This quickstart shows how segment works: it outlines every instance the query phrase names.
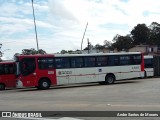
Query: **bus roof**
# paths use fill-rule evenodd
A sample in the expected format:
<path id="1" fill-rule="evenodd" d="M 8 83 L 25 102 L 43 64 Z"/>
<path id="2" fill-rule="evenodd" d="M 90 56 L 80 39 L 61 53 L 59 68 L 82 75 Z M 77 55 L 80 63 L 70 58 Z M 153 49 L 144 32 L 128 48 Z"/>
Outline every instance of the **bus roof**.
<path id="1" fill-rule="evenodd" d="M 122 55 L 135 54 L 141 54 L 141 52 L 120 52 L 118 53 L 98 53 L 84 54 L 55 54 L 55 57 L 66 57 L 79 56 L 97 56 L 110 55 Z"/>
<path id="2" fill-rule="evenodd" d="M 16 62 L 14 61 L 4 61 L 0 62 L 0 64 L 14 64 Z"/>
<path id="3" fill-rule="evenodd" d="M 144 58 L 153 58 L 153 55 L 145 55 Z"/>
<path id="4" fill-rule="evenodd" d="M 44 57 L 42 56 L 49 57 L 53 57 L 55 55 L 53 54 L 37 54 L 33 55 L 18 55 L 14 57 Z"/>
<path id="5" fill-rule="evenodd" d="M 23 58 L 24 57 L 32 57 L 30 58 L 35 57 L 45 57 L 43 56 L 48 57 L 65 57 L 80 56 L 96 56 L 111 55 L 126 55 L 130 54 L 128 55 L 135 54 L 141 54 L 141 52 L 120 52 L 118 53 L 98 53 L 84 54 L 43 54 L 29 55 L 18 55 L 18 56 Z"/>

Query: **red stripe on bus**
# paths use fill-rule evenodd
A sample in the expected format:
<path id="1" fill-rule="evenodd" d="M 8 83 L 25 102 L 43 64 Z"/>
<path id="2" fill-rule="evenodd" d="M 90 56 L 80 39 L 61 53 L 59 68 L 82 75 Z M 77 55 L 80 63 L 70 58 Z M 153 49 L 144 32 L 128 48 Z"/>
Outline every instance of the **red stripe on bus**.
<path id="1" fill-rule="evenodd" d="M 60 76 L 56 76 L 59 77 L 63 77 L 76 76 L 88 76 L 95 75 L 108 74 L 106 73 L 101 73 L 99 74 L 84 74 L 76 75 L 72 75 Z M 128 72 L 116 72 L 112 74 L 123 73 L 127 73 L 138 72 L 142 72 L 140 71 L 132 71 Z"/>

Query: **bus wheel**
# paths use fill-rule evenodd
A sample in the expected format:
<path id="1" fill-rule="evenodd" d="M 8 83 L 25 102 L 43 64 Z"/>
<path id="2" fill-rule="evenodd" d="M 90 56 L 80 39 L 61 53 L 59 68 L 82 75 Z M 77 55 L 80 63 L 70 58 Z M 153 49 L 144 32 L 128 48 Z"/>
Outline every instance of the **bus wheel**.
<path id="1" fill-rule="evenodd" d="M 5 90 L 5 85 L 4 84 L 0 84 L 0 90 Z"/>
<path id="2" fill-rule="evenodd" d="M 105 79 L 105 84 L 113 84 L 115 80 L 115 76 L 111 74 L 110 74 L 106 76 Z"/>
<path id="3" fill-rule="evenodd" d="M 39 81 L 39 85 L 38 88 L 44 90 L 49 88 L 50 86 L 50 81 L 47 79 L 42 79 Z"/>

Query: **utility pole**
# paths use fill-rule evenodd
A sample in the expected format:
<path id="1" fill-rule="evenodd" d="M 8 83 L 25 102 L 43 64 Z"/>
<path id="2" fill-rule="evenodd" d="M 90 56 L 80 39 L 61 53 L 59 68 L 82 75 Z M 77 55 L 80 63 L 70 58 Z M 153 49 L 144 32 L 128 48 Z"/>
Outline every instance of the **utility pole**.
<path id="1" fill-rule="evenodd" d="M 89 38 L 87 38 L 88 44 L 88 55 L 90 51 L 89 52 L 90 48 Z"/>
<path id="2" fill-rule="evenodd" d="M 38 54 L 39 52 L 39 47 L 38 42 L 37 31 L 35 18 L 34 8 L 33 4 L 33 0 L 31 0 L 32 2 L 32 6 L 33 14 L 34 22 L 35 30 L 36 38 L 37 48 Z"/>
<path id="3" fill-rule="evenodd" d="M 82 46 L 84 37 L 87 29 L 88 23 L 89 22 L 87 22 L 85 30 L 82 38 L 81 47 L 81 54 L 82 52 Z"/>

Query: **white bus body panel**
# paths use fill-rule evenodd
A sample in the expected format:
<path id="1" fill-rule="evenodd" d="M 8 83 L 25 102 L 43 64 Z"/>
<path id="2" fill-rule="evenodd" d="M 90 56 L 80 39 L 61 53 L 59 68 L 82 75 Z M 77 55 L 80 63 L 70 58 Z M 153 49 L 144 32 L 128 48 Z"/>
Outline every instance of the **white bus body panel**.
<path id="1" fill-rule="evenodd" d="M 147 77 L 153 77 L 154 75 L 154 69 L 152 68 L 145 68 L 146 73 Z"/>
<path id="2" fill-rule="evenodd" d="M 146 72 L 146 77 L 153 77 L 154 75 L 154 68 L 144 68 L 144 69 Z M 149 55 L 145 56 L 144 55 L 144 60 L 147 59 L 152 59 L 153 61 L 153 56 Z"/>
<path id="3" fill-rule="evenodd" d="M 115 75 L 116 80 L 128 79 L 133 78 L 144 77 L 144 72 L 142 71 L 141 73 L 141 66 L 139 65 L 133 65 L 131 66 L 120 66 L 102 67 L 86 68 L 82 68 L 64 69 L 57 69 L 56 71 L 57 81 L 57 85 L 70 84 L 79 83 L 96 82 L 105 81 L 105 78 L 108 73 L 111 73 Z"/>

